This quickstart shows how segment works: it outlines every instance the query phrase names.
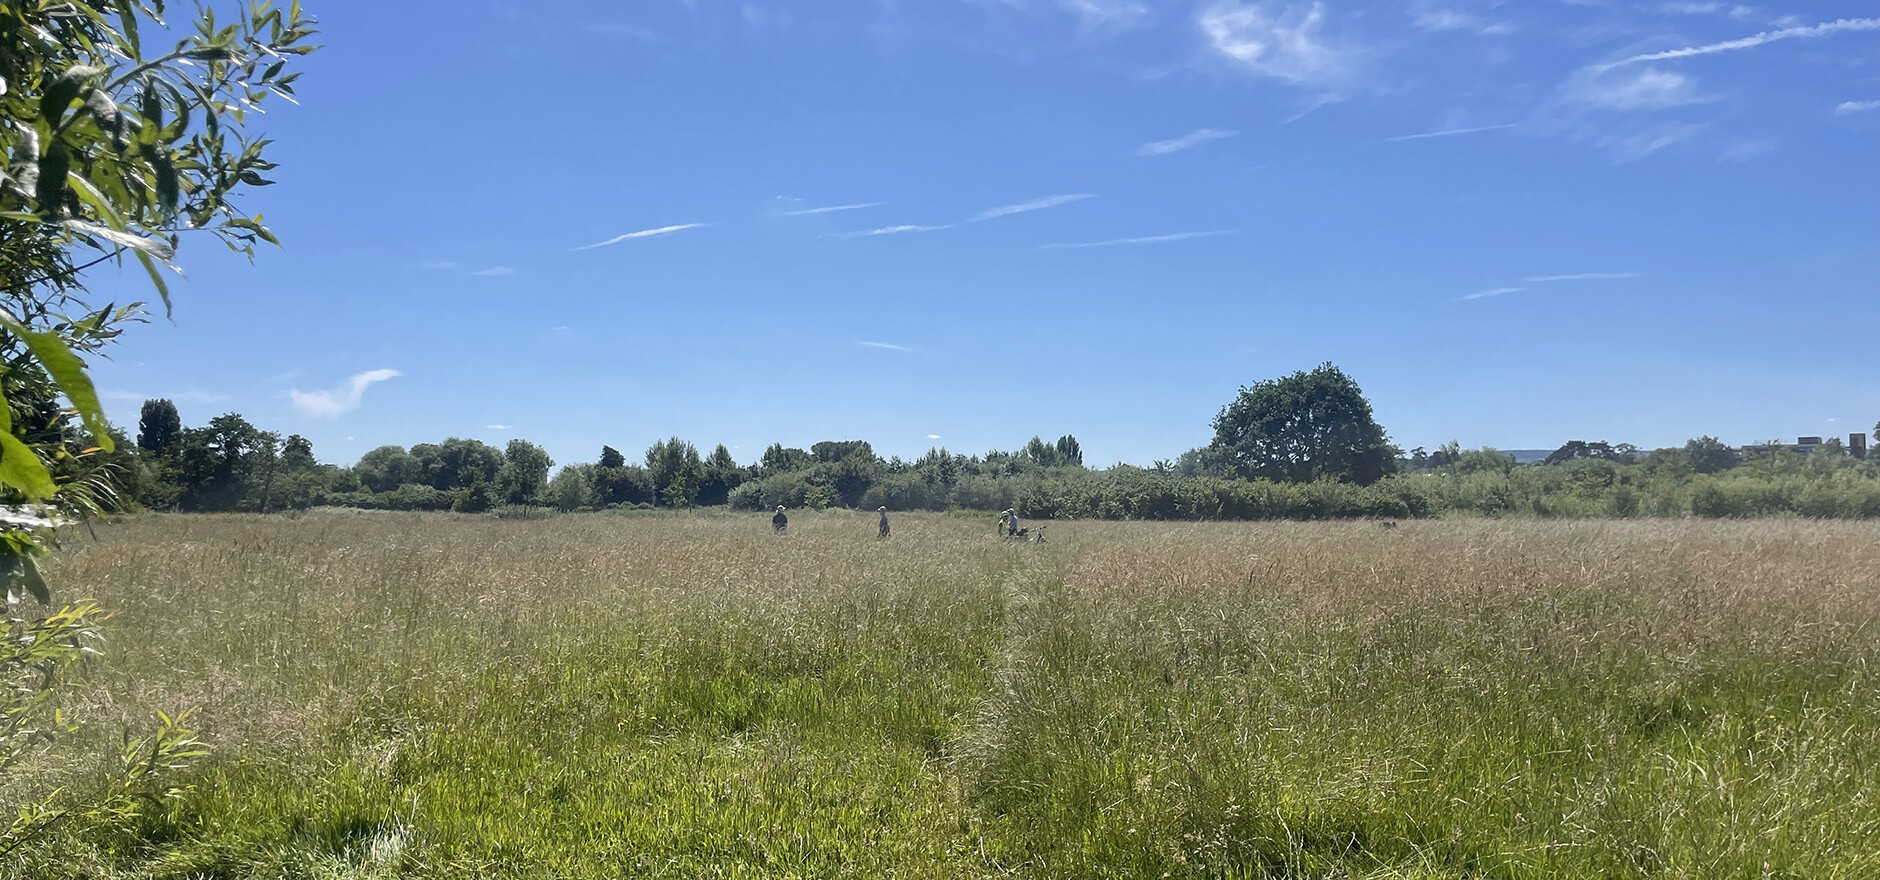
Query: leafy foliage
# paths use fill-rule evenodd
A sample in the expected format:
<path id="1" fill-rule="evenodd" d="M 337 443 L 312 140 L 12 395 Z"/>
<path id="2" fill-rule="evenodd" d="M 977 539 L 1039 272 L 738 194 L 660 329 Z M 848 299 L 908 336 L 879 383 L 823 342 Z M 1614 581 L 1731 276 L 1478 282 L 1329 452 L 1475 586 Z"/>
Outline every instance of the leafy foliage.
<path id="1" fill-rule="evenodd" d="M 540 499 L 548 484 L 548 474 L 554 463 L 546 451 L 529 441 L 517 439 L 510 441 L 504 451 L 502 464 L 498 468 L 496 482 L 498 495 L 508 504 L 532 504 Z"/>
<path id="2" fill-rule="evenodd" d="M 155 454 L 162 454 L 176 443 L 182 430 L 181 419 L 175 404 L 167 399 L 145 400 L 141 409 L 137 442 L 138 449 Z"/>
<path id="3" fill-rule="evenodd" d="M 1629 463 L 1635 459 L 1635 450 L 1624 443 L 1617 447 L 1604 441 L 1587 442 L 1580 440 L 1571 440 L 1549 455 L 1545 461 L 1549 464 L 1558 464 L 1579 459 L 1596 459 L 1615 462 Z"/>
<path id="4" fill-rule="evenodd" d="M 294 2 L 286 11 L 259 0 L 233 21 L 218 26 L 212 9 L 199 9 L 194 31 L 160 54 L 145 52 L 144 29 L 163 26 L 163 0 L 29 2 L 0 2 L 0 491 L 6 503 L 0 527 L 0 578 L 8 593 L 6 646 L 0 664 L 8 686 L 0 696 L 0 731 L 9 764 L 23 738 L 36 742 L 66 722 L 37 725 L 32 720 L 67 665 L 95 648 L 96 606 L 74 605 L 33 620 L 23 615 L 23 592 L 48 605 L 52 594 L 36 567 L 61 520 L 93 515 L 117 504 L 117 486 L 140 487 L 143 474 L 121 473 L 122 461 L 99 462 L 118 451 L 82 358 L 110 341 L 141 314 L 138 305 L 91 307 L 83 300 L 82 270 L 128 254 L 140 263 L 167 307 L 170 297 L 164 274 L 187 231 L 203 232 L 252 257 L 255 242 L 278 243 L 264 225 L 234 204 L 241 192 L 268 185 L 267 141 L 250 136 L 246 116 L 271 96 L 292 97 L 291 59 L 313 51 L 311 22 Z M 235 417 L 192 438 L 179 436 L 180 423 L 160 405 L 146 410 L 148 450 L 159 456 L 187 446 L 168 463 L 203 493 L 225 493 L 260 455 L 271 485 L 279 440 Z M 106 790 L 91 793 L 84 807 L 92 814 L 127 821 L 153 793 L 142 786 L 159 773 L 198 753 L 180 718 L 163 717 L 156 735 L 126 743 L 125 765 Z M 54 794 L 22 806 L 18 819 L 0 839 L 0 851 L 11 850 L 65 813 Z"/>
<path id="5" fill-rule="evenodd" d="M 1243 478 L 1295 482 L 1330 479 L 1367 485 L 1394 471 L 1396 455 L 1357 384 L 1336 366 L 1326 363 L 1313 370 L 1241 388 L 1239 396 L 1215 417 L 1212 448 L 1221 461 Z"/>
<path id="6" fill-rule="evenodd" d="M 703 477 L 703 463 L 694 445 L 675 436 L 667 440 L 656 442 L 645 454 L 646 469 L 657 491 L 659 501 L 663 506 L 686 507 L 695 503 Z"/>

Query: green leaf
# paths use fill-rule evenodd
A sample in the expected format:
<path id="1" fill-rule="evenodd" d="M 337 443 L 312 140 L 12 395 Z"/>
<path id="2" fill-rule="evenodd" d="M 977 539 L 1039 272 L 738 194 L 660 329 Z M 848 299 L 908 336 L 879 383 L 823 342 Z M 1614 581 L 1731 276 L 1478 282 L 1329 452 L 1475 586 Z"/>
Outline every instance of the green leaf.
<path id="1" fill-rule="evenodd" d="M 180 189 L 178 177 L 175 166 L 170 157 L 152 149 L 149 163 L 154 172 L 157 196 L 160 208 L 167 212 L 175 211 L 179 203 Z"/>
<path id="2" fill-rule="evenodd" d="M 108 126 L 115 131 L 121 131 L 123 124 L 121 120 L 121 113 L 117 105 L 107 93 L 99 89 L 93 89 L 87 97 L 85 107 L 102 123 Z"/>
<path id="3" fill-rule="evenodd" d="M 174 257 L 174 248 L 167 242 L 81 221 L 66 221 L 64 225 L 74 231 L 104 239 L 120 246 L 155 257 L 166 262 Z M 80 188 L 81 194 L 85 190 Z M 81 179 L 75 176 L 74 180 Z"/>
<path id="4" fill-rule="evenodd" d="M 108 451 L 114 449 L 107 423 L 94 387 L 82 362 L 57 333 L 31 330 L 9 315 L 0 315 L 0 325 L 21 338 L 78 411 L 88 431 L 92 433 L 98 446 Z"/>
<path id="5" fill-rule="evenodd" d="M 63 211 L 65 200 L 64 195 L 66 180 L 70 165 L 70 158 L 63 144 L 54 138 L 37 164 L 38 172 L 35 195 L 42 216 L 56 219 Z"/>
<path id="6" fill-rule="evenodd" d="M 56 491 L 56 487 L 45 465 L 34 452 L 9 430 L 0 433 L 0 484 L 19 490 L 31 500 L 43 500 L 52 496 Z"/>
<path id="7" fill-rule="evenodd" d="M 51 605 L 51 595 L 49 586 L 40 572 L 34 559 L 30 556 L 21 556 L 20 560 L 21 572 L 21 580 L 34 598 L 42 605 Z"/>
<path id="8" fill-rule="evenodd" d="M 166 317 L 172 315 L 173 309 L 168 287 L 155 262 L 150 255 L 140 250 L 133 250 L 133 253 L 143 266 L 164 303 Z"/>
<path id="9" fill-rule="evenodd" d="M 98 73 L 97 69 L 82 65 L 74 65 L 51 80 L 47 85 L 40 103 L 40 115 L 54 131 L 61 127 L 61 122 L 67 109 L 79 93 L 84 82 Z"/>
<path id="10" fill-rule="evenodd" d="M 130 51 L 131 57 L 141 57 L 141 44 L 138 29 L 138 10 L 131 0 L 117 0 L 118 19 L 121 24 L 125 42 Z"/>

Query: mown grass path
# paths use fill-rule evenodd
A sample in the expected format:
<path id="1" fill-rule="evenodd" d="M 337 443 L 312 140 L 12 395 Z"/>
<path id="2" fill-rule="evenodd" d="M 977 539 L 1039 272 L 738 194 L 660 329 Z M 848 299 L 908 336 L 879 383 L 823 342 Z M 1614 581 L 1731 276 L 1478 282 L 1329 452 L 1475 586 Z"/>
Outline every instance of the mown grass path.
<path id="1" fill-rule="evenodd" d="M 1880 811 L 1871 781 L 1880 765 L 1879 526 L 1812 522 L 1407 523 L 1392 532 L 1367 524 L 1056 524 L 1046 546 L 999 543 L 980 520 L 908 515 L 879 543 L 867 516 L 799 515 L 781 538 L 758 518 L 581 516 L 529 523 L 443 516 L 147 517 L 114 527 L 57 562 L 57 581 L 117 608 L 111 657 L 76 700 L 101 754 L 124 722 L 161 708 L 200 706 L 199 729 L 215 748 L 184 797 L 132 830 L 71 824 L 17 866 L 26 876 L 295 878 L 440 877 L 1771 877 L 1880 877 Z M 38 778 L 85 778 L 84 755 L 35 767 Z"/>

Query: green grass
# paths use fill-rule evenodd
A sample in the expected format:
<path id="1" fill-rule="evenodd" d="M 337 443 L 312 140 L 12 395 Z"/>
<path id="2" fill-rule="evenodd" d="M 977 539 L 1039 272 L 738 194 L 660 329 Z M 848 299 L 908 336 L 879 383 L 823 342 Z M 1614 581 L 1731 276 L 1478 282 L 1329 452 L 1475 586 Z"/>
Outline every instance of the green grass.
<path id="1" fill-rule="evenodd" d="M 188 775 L 189 791 L 127 830 L 70 822 L 5 870 L 42 878 L 706 877 L 1880 878 L 1880 643 L 1880 525 L 1799 521 L 1462 522 L 1281 524 L 1058 523 L 1048 545 L 1001 544 L 977 518 L 899 515 L 892 541 L 875 542 L 870 515 L 795 515 L 789 536 L 772 536 L 763 517 L 562 517 L 541 521 L 393 514 L 136 518 L 65 554 L 50 572 L 66 596 L 94 595 L 114 610 L 111 656 L 69 700 L 88 732 L 0 783 L 7 799 L 90 775 L 123 729 L 159 709 L 199 706 L 196 728 L 214 751 Z"/>

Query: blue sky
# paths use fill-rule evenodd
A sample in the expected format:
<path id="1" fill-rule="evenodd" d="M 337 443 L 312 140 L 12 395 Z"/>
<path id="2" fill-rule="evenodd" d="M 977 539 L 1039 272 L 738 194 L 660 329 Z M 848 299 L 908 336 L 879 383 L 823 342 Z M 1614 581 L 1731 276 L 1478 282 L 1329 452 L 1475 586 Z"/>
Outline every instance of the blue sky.
<path id="1" fill-rule="evenodd" d="M 1659 446 L 1708 432 L 1736 442 L 1870 429 L 1880 414 L 1875 345 L 1880 284 L 1880 19 L 1871 3 L 1744 5 L 1722 2 L 1158 2 L 1122 0 L 874 0 L 868 2 L 308 0 L 327 48 L 307 62 L 299 107 L 277 106 L 263 123 L 283 168 L 249 200 L 287 244 L 249 265 L 202 241 L 184 243 L 174 319 L 135 328 L 96 371 L 115 421 L 133 427 L 143 397 L 171 396 L 192 426 L 226 410 L 313 440 L 320 458 L 345 463 L 378 444 L 528 437 L 563 462 L 592 460 L 604 442 L 634 454 L 668 434 L 754 460 L 767 443 L 867 438 L 881 454 L 914 457 L 933 444 L 975 453 L 1074 432 L 1092 464 L 1169 458 L 1210 439 L 1209 421 L 1242 385 L 1332 361 L 1357 378 L 1396 443 L 1551 447 L 1575 438 Z M 94 277 L 105 297 L 149 297 L 136 275 Z"/>

